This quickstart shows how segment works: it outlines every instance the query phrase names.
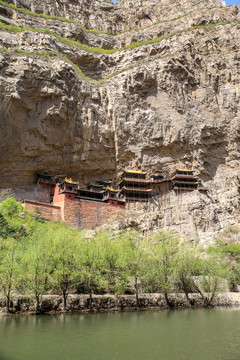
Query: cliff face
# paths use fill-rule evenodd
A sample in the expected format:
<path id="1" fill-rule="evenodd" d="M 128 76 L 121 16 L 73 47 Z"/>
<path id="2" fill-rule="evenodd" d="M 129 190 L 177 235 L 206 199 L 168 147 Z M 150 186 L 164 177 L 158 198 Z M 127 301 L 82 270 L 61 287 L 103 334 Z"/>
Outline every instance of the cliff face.
<path id="1" fill-rule="evenodd" d="M 240 102 L 240 8 L 236 6 L 227 7 L 219 0 L 203 1 L 196 0 L 174 1 L 164 0 L 120 1 L 115 4 L 101 1 L 79 0 L 64 1 L 14 0 L 0 5 L 0 112 L 0 184 L 1 188 L 34 183 L 37 173 L 43 171 L 54 174 L 61 174 L 81 179 L 83 183 L 98 178 L 116 178 L 122 168 L 140 166 L 149 172 L 160 169 L 168 176 L 176 167 L 188 167 L 193 169 L 210 189 L 208 196 L 195 194 L 195 200 L 188 194 L 184 195 L 179 207 L 179 198 L 173 197 L 171 203 L 164 204 L 162 219 L 156 226 L 188 226 L 190 222 L 197 231 L 215 231 L 224 226 L 238 222 L 240 178 L 239 166 Z M 16 9 L 11 3 L 26 10 Z M 179 221 L 176 210 L 182 214 Z"/>

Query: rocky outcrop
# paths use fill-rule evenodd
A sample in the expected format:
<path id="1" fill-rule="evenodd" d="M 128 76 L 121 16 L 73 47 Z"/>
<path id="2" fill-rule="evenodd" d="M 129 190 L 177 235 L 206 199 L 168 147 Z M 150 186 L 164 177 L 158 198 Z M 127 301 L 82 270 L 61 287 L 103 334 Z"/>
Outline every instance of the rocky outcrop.
<path id="1" fill-rule="evenodd" d="M 234 202 L 235 197 L 231 199 L 232 208 L 225 208 L 226 202 L 226 198 L 221 200 L 221 195 L 215 193 L 215 189 L 210 188 L 207 194 L 196 191 L 189 193 L 177 194 L 173 192 L 160 197 L 160 204 L 158 199 L 152 198 L 149 207 L 142 209 L 136 204 L 132 205 L 125 215 L 111 223 L 105 224 L 98 229 L 98 231 L 105 230 L 111 230 L 133 228 L 145 232 L 153 231 L 161 229 L 178 232 L 184 238 L 194 240 L 198 240 L 202 245 L 206 245 L 213 241 L 214 237 L 218 237 L 220 231 L 228 226 L 235 225 L 239 222 L 238 217 L 238 204 Z M 229 196 L 228 201 L 231 200 Z"/>
<path id="2" fill-rule="evenodd" d="M 239 221 L 239 134 L 240 87 L 239 82 L 240 11 L 238 6 L 225 7 L 223 3 L 216 0 L 206 1 L 189 0 L 181 1 L 158 0 L 136 1 L 120 1 L 116 4 L 99 1 L 62 1 L 14 0 L 0 6 L 0 19 L 4 24 L 0 30 L 0 185 L 5 195 L 7 187 L 12 193 L 14 186 L 31 186 L 36 180 L 36 174 L 41 171 L 70 176 L 84 183 L 95 179 L 112 178 L 116 180 L 123 167 L 141 167 L 149 172 L 160 169 L 168 176 L 177 167 L 191 167 L 210 189 L 208 195 L 198 194 L 185 194 L 180 198 L 173 194 L 157 214 L 152 212 L 153 224 L 187 230 L 198 234 L 217 231 L 226 226 Z M 26 9 L 20 11 L 9 4 Z M 14 24 L 26 29 L 14 28 Z M 147 222 L 142 219 L 142 228 Z"/>

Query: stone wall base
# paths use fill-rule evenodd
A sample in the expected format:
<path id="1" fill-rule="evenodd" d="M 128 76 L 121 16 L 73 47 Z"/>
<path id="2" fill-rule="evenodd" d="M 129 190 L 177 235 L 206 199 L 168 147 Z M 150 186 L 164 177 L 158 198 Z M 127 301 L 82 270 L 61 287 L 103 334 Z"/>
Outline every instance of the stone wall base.
<path id="1" fill-rule="evenodd" d="M 123 295 L 119 296 L 111 295 L 92 295 L 92 311 L 114 311 L 155 309 L 163 309 L 167 307 L 167 305 L 163 294 L 143 294 L 139 296 L 139 306 L 136 308 L 136 299 L 134 295 Z M 11 310 L 12 314 L 34 313 L 35 309 L 35 299 L 28 297 L 19 296 L 14 298 L 11 302 Z M 67 311 L 72 312 L 86 312 L 90 311 L 90 299 L 88 295 L 69 295 L 67 299 Z M 41 313 L 57 313 L 63 311 L 63 300 L 61 296 L 57 295 L 44 295 L 41 304 Z M 240 306 L 240 293 L 222 293 L 216 296 L 213 306 Z M 170 294 L 169 298 L 174 308 L 186 308 L 190 307 L 184 294 Z M 204 305 L 202 300 L 198 294 L 190 294 L 189 298 L 194 301 L 194 307 L 203 307 Z M 5 313 L 6 300 L 4 298 L 0 298 L 0 314 L 4 315 Z"/>

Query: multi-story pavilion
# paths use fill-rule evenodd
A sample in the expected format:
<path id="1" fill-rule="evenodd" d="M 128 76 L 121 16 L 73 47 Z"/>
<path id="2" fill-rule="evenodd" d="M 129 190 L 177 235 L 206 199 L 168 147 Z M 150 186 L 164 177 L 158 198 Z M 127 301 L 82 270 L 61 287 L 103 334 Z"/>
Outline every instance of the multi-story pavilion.
<path id="1" fill-rule="evenodd" d="M 146 172 L 141 171 L 129 170 L 124 170 L 121 181 L 120 181 L 119 185 L 120 191 L 120 195 L 121 195 L 126 198 L 126 201 L 148 201 L 149 197 L 151 194 L 152 190 L 149 185 L 150 185 L 150 180 L 146 179 Z"/>
<path id="2" fill-rule="evenodd" d="M 103 202 L 107 202 L 111 204 L 112 205 L 123 207 L 125 207 L 125 203 L 126 201 L 124 197 L 119 193 L 119 190 L 116 190 L 111 187 L 107 187 L 107 188 L 104 192 L 103 198 Z"/>
<path id="3" fill-rule="evenodd" d="M 59 190 L 59 194 L 66 192 L 76 194 L 79 186 L 78 182 L 71 181 L 73 180 L 71 179 L 65 178 L 64 180 L 59 183 L 58 184 Z"/>
<path id="4" fill-rule="evenodd" d="M 177 169 L 175 173 L 172 177 L 171 180 L 172 180 L 173 190 L 178 191 L 192 191 L 197 189 L 199 184 L 200 183 L 198 178 L 193 174 L 193 170 L 191 170 Z"/>

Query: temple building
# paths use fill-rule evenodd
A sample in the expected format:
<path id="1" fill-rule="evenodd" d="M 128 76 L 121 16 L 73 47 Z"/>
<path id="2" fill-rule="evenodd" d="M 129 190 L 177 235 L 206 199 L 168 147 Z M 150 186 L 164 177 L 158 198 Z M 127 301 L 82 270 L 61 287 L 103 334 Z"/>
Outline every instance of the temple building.
<path id="1" fill-rule="evenodd" d="M 60 202 L 64 202 L 67 199 L 75 200 L 75 195 L 76 197 L 78 187 L 78 183 L 77 182 L 73 182 L 71 179 L 65 178 L 65 179 L 56 184 L 53 190 L 53 194 L 51 202 L 54 205 Z"/>
<path id="2" fill-rule="evenodd" d="M 197 178 L 193 173 L 193 170 L 179 169 L 178 168 L 172 178 L 171 177 L 173 190 L 177 192 L 177 193 L 183 191 L 189 191 L 205 189 L 202 191 L 207 191 L 207 188 L 203 187 L 201 183 L 201 179 Z"/>
<path id="3" fill-rule="evenodd" d="M 89 201 L 109 203 L 110 205 L 124 207 L 125 205 L 125 200 L 122 195 L 119 195 L 119 190 L 116 190 L 111 187 L 112 181 L 99 181 L 95 183 L 90 183 L 84 188 L 79 188 L 79 182 L 74 182 L 70 179 L 65 178 L 65 179 L 56 185 L 54 193 L 55 193 L 52 203 L 54 204 L 59 201 L 58 196 L 65 193 L 65 197 L 78 200 L 84 200 Z"/>
<path id="4" fill-rule="evenodd" d="M 38 200 L 41 202 L 52 203 L 53 198 L 54 194 L 54 190 L 57 182 L 58 181 L 58 177 L 55 177 L 46 173 L 38 173 L 37 175 L 38 177 L 37 182 L 37 186 Z"/>
<path id="5" fill-rule="evenodd" d="M 59 193 L 69 193 L 76 194 L 77 192 L 78 186 L 78 182 L 73 182 L 72 179 L 65 178 L 64 180 L 58 183 L 59 191 Z"/>
<path id="6" fill-rule="evenodd" d="M 164 175 L 160 172 L 155 172 L 157 173 L 153 173 L 150 177 L 151 183 L 160 183 L 164 181 L 165 181 L 165 179 Z"/>
<path id="7" fill-rule="evenodd" d="M 152 190 L 149 186 L 150 184 L 150 180 L 146 179 L 146 172 L 140 171 L 129 170 L 125 170 L 122 175 L 122 178 L 119 184 L 120 191 L 119 192 L 120 196 L 124 197 L 126 200 L 126 202 L 141 201 L 148 201 L 150 196 L 151 196 Z"/>
<path id="8" fill-rule="evenodd" d="M 38 185 L 55 186 L 57 179 L 47 173 L 38 173 L 37 185 Z"/>
<path id="9" fill-rule="evenodd" d="M 65 178 L 64 180 L 55 185 L 54 194 L 52 202 L 52 212 L 58 210 L 60 214 L 60 219 L 72 226 L 80 228 L 93 228 L 99 226 L 118 215 L 125 207 L 125 199 L 119 198 L 118 191 L 108 186 L 110 181 L 99 183 L 91 183 L 86 186 L 86 188 L 80 188 L 78 182 L 75 182 L 70 179 Z M 41 204 L 42 209 L 43 209 L 43 204 Z M 46 214 L 46 209 L 43 210 Z"/>
<path id="10" fill-rule="evenodd" d="M 111 180 L 100 180 L 87 184 L 85 188 L 81 188 L 78 182 L 68 178 L 64 178 L 60 176 L 53 176 L 46 173 L 38 174 L 37 187 L 36 192 L 38 197 L 32 197 L 24 200 L 24 206 L 30 211 L 36 211 L 41 214 L 44 218 L 57 221 L 61 220 L 72 226 L 82 228 L 93 228 L 101 225 L 105 222 L 115 218 L 124 212 L 126 205 L 128 209 L 133 208 L 139 210 L 152 210 L 161 209 L 165 204 L 171 202 L 170 191 L 175 191 L 176 195 L 180 194 L 185 191 L 192 191 L 197 190 L 201 192 L 205 192 L 209 190 L 202 184 L 202 180 L 194 175 L 192 170 L 187 170 L 177 169 L 172 177 L 166 176 L 159 171 L 152 174 L 149 179 L 145 178 L 148 172 L 128 169 L 123 171 L 117 190 L 113 188 Z"/>
<path id="11" fill-rule="evenodd" d="M 103 191 L 102 185 L 92 184 L 90 184 L 87 189 L 78 189 L 77 192 L 76 198 L 78 199 L 82 199 L 94 201 L 102 201 L 103 199 L 104 189 Z"/>
<path id="12" fill-rule="evenodd" d="M 152 196 L 155 196 L 164 194 L 172 189 L 171 177 L 166 177 L 160 172 L 156 172 L 150 176 L 150 182 L 152 190 Z"/>
<path id="13" fill-rule="evenodd" d="M 112 185 L 112 181 L 110 180 L 103 180 L 101 181 L 97 181 L 97 184 L 102 185 L 102 189 L 105 190 L 109 187 L 113 186 Z"/>
<path id="14" fill-rule="evenodd" d="M 111 187 L 107 187 L 107 188 L 104 193 L 103 197 L 103 201 L 115 206 L 118 206 L 124 208 L 125 206 L 126 201 L 124 197 L 119 191 L 120 190 L 116 190 Z"/>

